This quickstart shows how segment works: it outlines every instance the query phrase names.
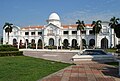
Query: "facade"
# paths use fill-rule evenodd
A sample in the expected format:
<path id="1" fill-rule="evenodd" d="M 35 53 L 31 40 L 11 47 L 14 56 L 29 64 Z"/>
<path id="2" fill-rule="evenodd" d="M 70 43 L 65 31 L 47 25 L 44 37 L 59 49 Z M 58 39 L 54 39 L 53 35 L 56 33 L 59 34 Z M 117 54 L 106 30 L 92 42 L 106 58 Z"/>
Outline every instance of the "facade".
<path id="1" fill-rule="evenodd" d="M 25 46 L 25 48 L 29 48 L 29 46 L 32 46 L 37 49 L 38 48 L 43 48 L 49 46 L 56 46 L 57 48 L 60 47 L 65 46 L 69 47 L 73 47 L 73 48 L 77 46 L 79 47 L 80 45 L 80 41 L 81 41 L 80 37 L 80 33 L 81 32 L 77 31 L 77 25 L 62 25 L 60 18 L 57 13 L 51 13 L 47 21 L 47 25 L 41 26 L 32 26 L 24 27 L 22 28 L 17 26 L 13 26 L 12 32 L 10 34 L 9 39 L 9 44 L 17 46 L 18 48 L 22 46 Z M 100 32 L 97 37 L 97 47 L 100 48 L 110 48 L 116 46 L 118 40 L 115 36 L 114 38 L 114 33 L 113 29 L 110 28 L 109 23 L 110 22 L 102 22 L 102 28 Z M 89 47 L 89 48 L 94 46 L 95 44 L 95 36 L 92 31 L 92 28 L 90 24 L 86 24 L 85 30 L 83 31 L 82 32 L 82 38 L 84 47 Z M 3 44 L 6 44 L 8 41 L 7 33 L 6 33 L 4 29 L 3 30 Z M 115 41 L 115 45 L 114 43 Z"/>

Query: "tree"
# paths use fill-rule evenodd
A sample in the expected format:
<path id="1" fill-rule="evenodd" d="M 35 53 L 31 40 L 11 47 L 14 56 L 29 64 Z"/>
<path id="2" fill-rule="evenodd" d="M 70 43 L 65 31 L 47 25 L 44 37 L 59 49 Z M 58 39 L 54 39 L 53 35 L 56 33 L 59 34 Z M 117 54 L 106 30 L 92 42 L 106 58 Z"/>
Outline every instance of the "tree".
<path id="1" fill-rule="evenodd" d="M 118 26 L 118 20 L 120 20 L 119 18 L 114 17 L 110 19 L 109 27 L 110 26 L 113 30 L 114 28 L 114 32 L 117 32 L 115 31 L 117 24 Z M 114 47 L 115 45 L 115 33 L 114 35 Z"/>
<path id="2" fill-rule="evenodd" d="M 120 44 L 120 24 L 117 24 L 115 28 L 114 29 L 116 36 L 118 39 L 118 44 Z"/>
<path id="3" fill-rule="evenodd" d="M 80 43 L 80 52 L 82 53 L 83 44 L 82 43 L 82 31 L 83 31 L 85 26 L 84 21 L 77 20 L 79 21 L 76 22 L 77 26 L 77 30 L 80 31 L 80 40 L 81 38 Z"/>
<path id="4" fill-rule="evenodd" d="M 14 24 L 6 22 L 4 26 L 3 25 L 3 29 L 5 29 L 5 31 L 8 35 L 7 34 L 8 38 L 8 45 L 9 43 L 9 35 L 12 31 L 12 25 Z"/>
<path id="5" fill-rule="evenodd" d="M 92 27 L 93 25 L 93 32 L 95 36 L 95 49 L 97 46 L 97 37 L 102 28 L 101 22 L 103 21 L 100 20 L 96 20 L 98 21 L 93 21 L 91 25 Z"/>

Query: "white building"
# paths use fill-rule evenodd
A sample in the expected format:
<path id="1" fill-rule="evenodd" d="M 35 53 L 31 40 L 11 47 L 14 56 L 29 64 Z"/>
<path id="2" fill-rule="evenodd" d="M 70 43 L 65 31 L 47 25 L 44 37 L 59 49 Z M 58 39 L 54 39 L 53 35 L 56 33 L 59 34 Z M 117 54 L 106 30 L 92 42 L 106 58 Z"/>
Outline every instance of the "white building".
<path id="1" fill-rule="evenodd" d="M 65 45 L 71 47 L 75 47 L 80 45 L 80 34 L 78 30 L 77 32 L 77 25 L 62 25 L 60 19 L 60 18 L 57 13 L 52 13 L 49 17 L 47 21 L 47 25 L 41 26 L 32 26 L 24 27 L 22 28 L 17 26 L 13 26 L 12 32 L 10 34 L 9 41 L 10 39 L 9 44 L 13 45 L 17 45 L 18 47 L 25 46 L 27 49 L 30 46 L 32 46 L 37 49 L 38 48 L 40 48 L 48 46 L 56 46 L 57 48 Z M 100 48 L 107 48 L 114 47 L 117 43 L 118 45 L 118 40 L 115 36 L 115 40 L 114 37 L 114 31 L 109 26 L 109 22 L 102 22 L 102 28 L 98 36 L 97 37 L 97 47 Z M 95 36 L 92 31 L 92 28 L 90 24 L 86 24 L 85 31 L 82 31 L 82 39 L 83 41 L 85 46 L 87 46 L 91 47 L 95 45 Z M 6 34 L 4 28 L 3 31 L 3 44 L 6 44 L 8 41 L 7 32 Z M 115 41 L 115 45 L 114 43 Z"/>

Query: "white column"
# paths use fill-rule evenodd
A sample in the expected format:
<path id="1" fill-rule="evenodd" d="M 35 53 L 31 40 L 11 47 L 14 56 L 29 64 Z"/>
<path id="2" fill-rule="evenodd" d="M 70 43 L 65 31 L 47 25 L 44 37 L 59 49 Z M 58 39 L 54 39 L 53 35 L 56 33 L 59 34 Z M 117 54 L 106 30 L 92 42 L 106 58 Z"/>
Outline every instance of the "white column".
<path id="1" fill-rule="evenodd" d="M 27 41 L 25 42 L 26 46 L 26 50 L 27 48 Z"/>
<path id="2" fill-rule="evenodd" d="M 19 50 L 19 45 L 20 41 L 18 36 L 18 42 L 17 46 L 18 44 L 18 48 Z"/>
<path id="3" fill-rule="evenodd" d="M 3 44 L 6 44 L 6 34 L 4 28 L 3 31 Z"/>
<path id="4" fill-rule="evenodd" d="M 38 43 L 36 43 L 36 50 L 38 46 Z"/>

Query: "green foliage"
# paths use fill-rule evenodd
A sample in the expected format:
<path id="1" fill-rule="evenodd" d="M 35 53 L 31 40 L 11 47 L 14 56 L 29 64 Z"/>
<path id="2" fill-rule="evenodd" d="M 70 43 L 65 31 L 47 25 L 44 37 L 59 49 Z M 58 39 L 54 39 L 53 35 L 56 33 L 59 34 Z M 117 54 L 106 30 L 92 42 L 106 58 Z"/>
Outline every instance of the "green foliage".
<path id="1" fill-rule="evenodd" d="M 119 62 L 107 62 L 109 63 L 104 63 L 106 64 L 114 66 L 119 66 Z"/>
<path id="2" fill-rule="evenodd" d="M 3 56 L 22 56 L 23 54 L 23 52 L 21 51 L 5 51 L 3 52 L 4 51 L 0 52 L 0 57 Z"/>
<path id="3" fill-rule="evenodd" d="M 102 28 L 101 22 L 103 21 L 99 20 L 97 21 L 93 21 L 91 25 L 92 27 L 93 25 L 93 30 L 94 34 L 98 34 Z"/>
<path id="4" fill-rule="evenodd" d="M 57 46 L 47 46 L 44 48 L 51 49 L 57 49 Z"/>
<path id="5" fill-rule="evenodd" d="M 1 45 L 0 47 L 0 51 L 18 51 L 18 48 L 16 48 L 11 45 Z"/>
<path id="6" fill-rule="evenodd" d="M 14 56 L 16 57 L 0 57 L 0 81 L 36 81 L 46 76 L 59 70 L 71 65 L 71 64 L 62 63 L 58 62 L 45 60 L 37 58 L 28 57 L 22 56 L 18 56 L 20 57 Z"/>
<path id="7" fill-rule="evenodd" d="M 110 21 L 109 25 L 111 28 L 115 28 L 118 23 L 118 20 L 120 20 L 119 18 L 114 17 L 110 19 Z"/>
<path id="8" fill-rule="evenodd" d="M 75 23 L 79 25 L 77 25 L 77 30 L 83 31 L 85 26 L 84 21 L 81 21 L 79 20 Z"/>

